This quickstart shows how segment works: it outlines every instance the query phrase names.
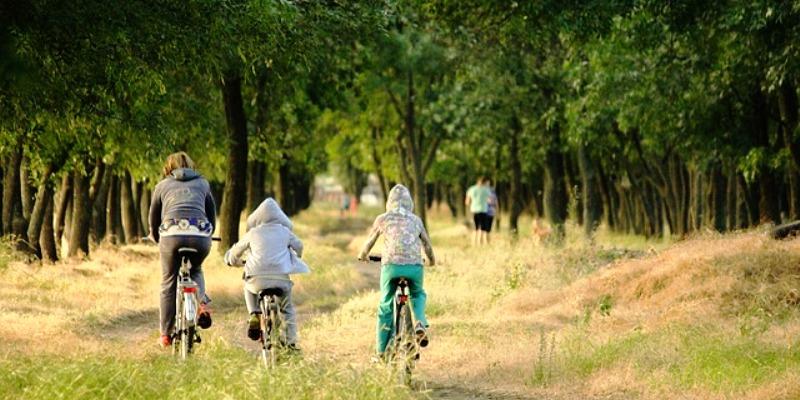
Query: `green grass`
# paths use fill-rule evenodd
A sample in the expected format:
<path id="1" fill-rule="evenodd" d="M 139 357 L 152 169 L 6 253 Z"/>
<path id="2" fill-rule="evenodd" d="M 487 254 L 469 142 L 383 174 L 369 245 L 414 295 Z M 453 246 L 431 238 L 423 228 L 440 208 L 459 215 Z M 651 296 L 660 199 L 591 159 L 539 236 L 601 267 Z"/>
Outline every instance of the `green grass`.
<path id="1" fill-rule="evenodd" d="M 669 369 L 671 375 L 682 387 L 691 388 L 698 386 L 722 392 L 740 390 L 756 386 L 770 380 L 778 378 L 787 370 L 800 368 L 800 349 L 796 346 L 789 348 L 767 344 L 750 337 L 728 338 L 709 336 L 689 330 L 683 337 L 679 360 Z"/>
<path id="2" fill-rule="evenodd" d="M 93 357 L 70 359 L 55 359 L 45 356 L 34 356 L 0 361 L 0 399 L 49 399 L 53 398 L 76 399 L 179 399 L 192 398 L 225 399 L 264 398 L 321 399 L 412 399 L 412 393 L 404 387 L 397 386 L 390 370 L 378 367 L 363 371 L 329 361 L 314 361 L 292 360 L 272 371 L 266 372 L 255 356 L 221 341 L 207 344 L 200 355 L 184 363 L 167 354 L 152 356 L 143 360 L 106 357 Z"/>
<path id="3" fill-rule="evenodd" d="M 584 331 L 575 332 L 554 345 L 554 356 L 547 354 L 540 356 L 532 371 L 527 383 L 532 386 L 546 386 L 555 381 L 568 382 L 577 378 L 584 379 L 619 366 L 631 366 L 642 379 L 651 380 L 651 384 L 686 389 L 704 389 L 719 393 L 740 393 L 771 381 L 780 381 L 786 372 L 800 370 L 800 346 L 779 346 L 746 336 L 727 336 L 712 328 L 673 327 L 654 333 L 644 333 L 639 331 L 602 341 L 592 338 Z"/>

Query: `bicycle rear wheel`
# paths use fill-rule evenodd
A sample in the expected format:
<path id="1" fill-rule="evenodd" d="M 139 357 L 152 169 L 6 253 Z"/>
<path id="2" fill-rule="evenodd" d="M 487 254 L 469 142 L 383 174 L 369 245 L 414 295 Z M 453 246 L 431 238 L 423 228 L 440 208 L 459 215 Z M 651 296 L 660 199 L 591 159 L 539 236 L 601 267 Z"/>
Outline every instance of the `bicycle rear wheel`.
<path id="1" fill-rule="evenodd" d="M 271 303 L 269 311 L 269 340 L 271 345 L 270 358 L 269 362 L 271 367 L 274 368 L 277 366 L 278 358 L 278 353 L 281 343 L 280 332 L 281 328 L 278 302 L 274 300 Z"/>
<path id="2" fill-rule="evenodd" d="M 195 326 L 189 326 L 181 331 L 180 340 L 181 357 L 184 360 L 188 359 L 189 355 L 192 353 L 195 333 Z"/>
<path id="3" fill-rule="evenodd" d="M 176 293 L 176 312 L 173 337 L 172 338 L 172 352 L 174 356 L 180 356 L 184 358 L 182 354 L 182 333 L 185 328 L 185 319 L 183 313 L 183 297 L 180 293 Z"/>
<path id="4" fill-rule="evenodd" d="M 407 304 L 399 304 L 396 323 L 395 346 L 395 354 L 399 375 L 400 384 L 411 385 L 411 377 L 415 363 L 416 353 L 416 345 L 414 336 L 413 325 L 410 309 Z"/>
<path id="5" fill-rule="evenodd" d="M 190 315 L 195 316 L 196 314 L 196 299 L 192 296 L 186 296 L 179 311 L 180 313 L 181 328 L 179 332 L 180 344 L 180 354 L 182 359 L 187 359 L 192 352 L 195 340 L 196 331 L 195 318 L 190 318 Z"/>
<path id="6" fill-rule="evenodd" d="M 270 332 L 268 316 L 268 309 L 266 305 L 267 299 L 261 297 L 259 306 L 261 310 L 260 327 L 261 325 L 261 336 L 260 340 L 262 348 L 261 354 L 264 367 L 268 369 L 271 367 L 271 354 L 272 352 L 270 340 Z"/>

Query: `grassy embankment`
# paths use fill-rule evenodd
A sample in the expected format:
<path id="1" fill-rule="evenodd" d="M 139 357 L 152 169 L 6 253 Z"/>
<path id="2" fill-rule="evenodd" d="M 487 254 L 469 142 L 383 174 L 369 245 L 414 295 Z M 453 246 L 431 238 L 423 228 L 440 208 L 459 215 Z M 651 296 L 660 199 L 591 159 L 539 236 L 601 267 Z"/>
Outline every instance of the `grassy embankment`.
<path id="1" fill-rule="evenodd" d="M 136 245 L 119 250 L 99 248 L 89 261 L 42 267 L 7 261 L 0 274 L 0 398 L 40 398 L 60 392 L 66 398 L 106 397 L 172 398 L 194 393 L 210 393 L 213 398 L 290 394 L 302 398 L 378 398 L 488 396 L 563 398 L 693 398 L 800 399 L 800 240 L 773 242 L 757 231 L 720 236 L 710 233 L 672 244 L 599 233 L 594 245 L 584 242 L 573 228 L 564 247 L 555 249 L 540 245 L 523 230 L 517 242 L 501 233 L 490 248 L 470 248 L 464 227 L 436 214 L 430 226 L 440 265 L 425 272 L 433 339 L 416 370 L 420 385 L 434 390 L 414 393 L 393 385 L 390 372 L 367 364 L 373 346 L 376 270 L 351 261 L 370 224 L 367 216 L 340 221 L 333 210 L 317 208 L 297 218 L 297 232 L 306 241 L 307 258 L 315 273 L 297 279 L 296 295 L 303 317 L 301 332 L 305 357 L 268 376 L 257 369 L 253 345 L 245 339 L 239 272 L 222 266 L 218 255 L 211 258 L 206 268 L 210 290 L 215 299 L 215 327 L 207 333 L 195 360 L 184 367 L 156 348 L 158 266 L 155 247 Z"/>

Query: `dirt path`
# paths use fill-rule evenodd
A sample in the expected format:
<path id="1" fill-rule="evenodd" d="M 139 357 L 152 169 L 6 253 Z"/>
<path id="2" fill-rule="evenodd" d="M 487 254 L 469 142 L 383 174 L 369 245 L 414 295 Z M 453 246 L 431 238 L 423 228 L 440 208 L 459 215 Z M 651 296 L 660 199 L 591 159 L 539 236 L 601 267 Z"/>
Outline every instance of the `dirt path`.
<path id="1" fill-rule="evenodd" d="M 463 387 L 448 385 L 444 383 L 432 383 L 428 388 L 427 395 L 433 399 L 450 400 L 519 400 L 534 399 L 533 397 L 529 397 L 498 391 L 477 390 L 469 389 Z"/>

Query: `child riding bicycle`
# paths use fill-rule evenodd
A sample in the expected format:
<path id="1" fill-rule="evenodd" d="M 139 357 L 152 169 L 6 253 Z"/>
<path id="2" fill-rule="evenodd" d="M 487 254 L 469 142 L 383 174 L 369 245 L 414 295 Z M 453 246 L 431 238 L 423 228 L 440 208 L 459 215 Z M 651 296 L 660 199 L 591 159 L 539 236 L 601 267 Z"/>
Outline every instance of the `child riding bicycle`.
<path id="1" fill-rule="evenodd" d="M 295 309 L 291 297 L 292 282 L 289 274 L 306 273 L 310 271 L 308 267 L 300 258 L 303 251 L 303 244 L 292 232 L 293 225 L 274 199 L 267 197 L 247 219 L 247 232 L 240 241 L 235 244 L 225 253 L 224 260 L 228 266 L 244 265 L 244 295 L 249 314 L 247 336 L 253 340 L 259 340 L 261 335 L 259 315 L 258 295 L 261 290 L 277 287 L 284 292 L 280 302 L 281 312 L 285 317 L 287 345 L 290 349 L 296 349 L 297 337 L 297 329 Z M 249 250 L 246 265 L 242 257 Z"/>
<path id="2" fill-rule="evenodd" d="M 420 248 L 424 249 L 430 265 L 436 264 L 430 239 L 422 222 L 413 212 L 414 203 L 406 186 L 397 184 L 389 192 L 386 207 L 386 212 L 377 217 L 373 224 L 369 237 L 359 255 L 359 260 L 366 260 L 369 252 L 380 235 L 384 234 L 384 247 L 380 280 L 381 298 L 378 308 L 376 332 L 376 348 L 378 358 L 383 358 L 392 330 L 393 295 L 396 289 L 396 280 L 404 276 L 408 282 L 414 315 L 418 321 L 415 330 L 420 346 L 425 347 L 428 343 L 427 329 L 428 325 L 425 314 L 426 293 L 423 288 L 423 269 Z"/>

